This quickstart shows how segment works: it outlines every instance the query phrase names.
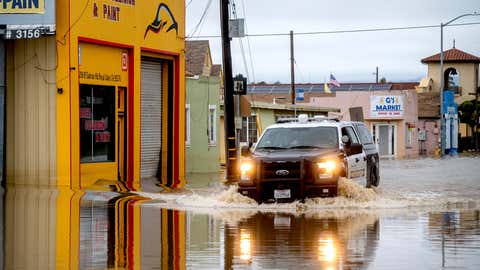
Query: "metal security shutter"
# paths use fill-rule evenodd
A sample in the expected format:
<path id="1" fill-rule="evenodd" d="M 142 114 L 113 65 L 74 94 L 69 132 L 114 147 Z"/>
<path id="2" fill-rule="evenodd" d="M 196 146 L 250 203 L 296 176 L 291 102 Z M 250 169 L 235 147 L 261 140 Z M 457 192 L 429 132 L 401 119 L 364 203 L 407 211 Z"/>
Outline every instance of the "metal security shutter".
<path id="1" fill-rule="evenodd" d="M 161 63 L 157 61 L 145 60 L 142 59 L 141 68 L 141 168 L 141 178 L 156 176 L 159 165 L 160 157 L 161 145 L 162 103 L 162 72 Z"/>

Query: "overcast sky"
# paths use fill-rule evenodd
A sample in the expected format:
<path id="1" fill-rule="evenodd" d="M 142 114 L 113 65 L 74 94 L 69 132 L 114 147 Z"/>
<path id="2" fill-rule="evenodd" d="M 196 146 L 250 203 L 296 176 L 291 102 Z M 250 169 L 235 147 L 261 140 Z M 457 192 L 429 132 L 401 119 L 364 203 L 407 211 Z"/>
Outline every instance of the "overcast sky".
<path id="1" fill-rule="evenodd" d="M 464 13 L 480 12 L 480 0 L 326 0 L 235 0 L 238 17 L 246 20 L 247 34 L 279 33 L 323 31 L 381 28 L 428 25 L 438 25 Z M 376 32 L 295 36 L 296 82 L 323 82 L 332 72 L 339 82 L 375 82 L 375 67 L 379 66 L 379 77 L 384 77 L 389 81 L 417 81 L 426 75 L 427 67 L 419 61 L 423 58 L 438 53 L 440 49 L 440 28 Z M 289 36 L 280 37 L 251 37 L 242 39 L 250 80 L 290 83 Z M 444 32 L 444 50 L 452 48 L 452 42 L 455 37 L 457 48 L 480 57 L 480 25 L 445 27 Z M 204 20 L 193 36 L 220 35 L 219 0 L 213 0 Z M 186 0 L 186 34 L 190 34 L 198 23 L 207 5 L 210 0 Z M 246 74 L 245 67 L 238 39 L 232 39 L 232 50 L 233 72 Z M 209 38 L 211 47 L 213 62 L 222 64 L 221 38 Z M 461 18 L 454 23 L 480 22 L 480 16 Z M 250 43 L 253 71 L 250 59 L 248 42 Z"/>

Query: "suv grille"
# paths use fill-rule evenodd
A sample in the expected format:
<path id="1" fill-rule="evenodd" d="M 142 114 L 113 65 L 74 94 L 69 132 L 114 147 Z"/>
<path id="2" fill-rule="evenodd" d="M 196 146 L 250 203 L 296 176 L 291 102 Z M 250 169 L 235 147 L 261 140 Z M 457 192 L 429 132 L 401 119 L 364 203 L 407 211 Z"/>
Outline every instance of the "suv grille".
<path id="1" fill-rule="evenodd" d="M 301 161 L 289 161 L 287 162 L 263 162 L 263 168 L 262 172 L 263 176 L 263 179 L 301 179 Z"/>

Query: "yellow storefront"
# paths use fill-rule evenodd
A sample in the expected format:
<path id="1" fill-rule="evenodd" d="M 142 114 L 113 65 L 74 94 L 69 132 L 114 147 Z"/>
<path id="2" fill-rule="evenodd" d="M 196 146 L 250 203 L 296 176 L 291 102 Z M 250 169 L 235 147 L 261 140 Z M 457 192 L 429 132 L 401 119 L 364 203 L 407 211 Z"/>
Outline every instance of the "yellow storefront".
<path id="1" fill-rule="evenodd" d="M 185 1 L 161 0 L 146 1 L 124 0 L 57 0 L 56 5 L 56 36 L 43 36 L 37 39 L 11 41 L 7 46 L 7 89 L 13 96 L 7 103 L 7 111 L 13 111 L 7 121 L 7 145 L 12 142 L 7 150 L 7 183 L 25 183 L 54 184 L 79 188 L 88 187 L 98 181 L 121 181 L 131 188 L 138 188 L 144 178 L 158 178 L 164 185 L 178 187 L 184 184 L 184 65 L 184 43 Z M 34 117 L 30 120 L 26 119 L 24 106 L 31 106 L 34 114 L 43 113 L 49 118 L 44 126 Z M 31 54 L 35 61 L 27 59 L 21 63 L 21 56 Z M 31 83 L 29 79 L 35 76 L 41 78 Z M 42 154 L 49 156 L 48 161 L 42 161 Z M 24 180 L 33 176 L 38 177 L 35 181 Z"/>

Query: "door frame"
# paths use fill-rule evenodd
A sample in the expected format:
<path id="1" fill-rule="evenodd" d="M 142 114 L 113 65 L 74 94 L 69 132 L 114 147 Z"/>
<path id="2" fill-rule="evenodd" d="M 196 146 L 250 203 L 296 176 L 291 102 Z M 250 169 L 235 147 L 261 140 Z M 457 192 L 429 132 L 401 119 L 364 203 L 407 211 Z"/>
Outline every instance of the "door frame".
<path id="1" fill-rule="evenodd" d="M 371 125 L 372 137 L 374 138 L 374 142 L 379 152 L 379 157 L 384 158 L 395 158 L 397 157 L 398 149 L 398 127 L 397 123 L 385 122 L 372 122 Z M 379 145 L 379 140 L 378 136 L 379 132 L 379 126 L 387 126 L 388 128 L 388 138 L 389 142 L 388 147 L 388 153 L 390 154 L 385 155 L 381 155 Z M 394 140 L 393 149 L 392 146 L 392 141 L 391 143 L 392 134 Z M 393 131 L 392 129 L 393 126 Z"/>

